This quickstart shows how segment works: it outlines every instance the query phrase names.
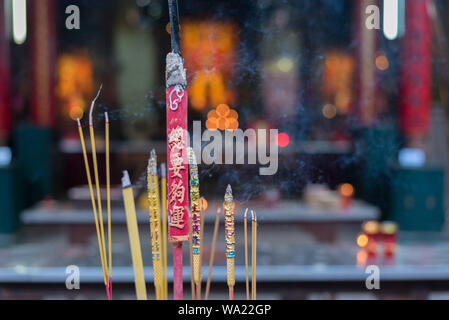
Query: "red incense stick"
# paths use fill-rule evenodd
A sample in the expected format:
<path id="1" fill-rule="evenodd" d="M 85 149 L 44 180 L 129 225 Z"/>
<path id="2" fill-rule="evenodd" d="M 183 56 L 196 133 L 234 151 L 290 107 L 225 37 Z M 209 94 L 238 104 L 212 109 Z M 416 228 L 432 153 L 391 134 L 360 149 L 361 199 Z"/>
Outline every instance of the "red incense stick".
<path id="1" fill-rule="evenodd" d="M 166 105 L 167 127 L 168 197 L 169 237 L 169 241 L 173 243 L 173 264 L 174 300 L 183 300 L 182 251 L 182 241 L 189 241 L 189 225 L 187 209 L 189 205 L 188 201 L 188 172 L 187 149 L 188 144 L 187 137 L 187 105 L 186 74 L 179 48 L 179 24 L 176 0 L 168 0 L 171 28 L 171 37 L 172 51 L 166 56 Z"/>

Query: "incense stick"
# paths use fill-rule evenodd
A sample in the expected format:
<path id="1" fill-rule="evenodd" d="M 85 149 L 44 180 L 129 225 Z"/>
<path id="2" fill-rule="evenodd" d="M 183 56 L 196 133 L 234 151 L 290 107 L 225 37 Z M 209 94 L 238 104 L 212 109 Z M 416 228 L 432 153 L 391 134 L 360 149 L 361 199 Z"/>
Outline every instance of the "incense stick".
<path id="1" fill-rule="evenodd" d="M 106 250 L 104 231 L 104 222 L 102 212 L 101 196 L 99 180 L 98 167 L 96 151 L 96 147 L 94 130 L 93 123 L 93 112 L 95 103 L 99 96 L 102 88 L 102 84 L 98 91 L 96 96 L 91 104 L 89 116 L 89 128 L 91 144 L 92 151 L 93 165 L 95 182 L 97 201 L 98 215 L 99 213 L 100 230 L 102 246 L 103 260 L 105 261 L 106 269 L 107 271 L 108 269 L 107 265 Z M 109 281 L 107 281 L 107 287 L 109 287 Z"/>
<path id="2" fill-rule="evenodd" d="M 158 300 L 162 299 L 162 267 L 161 254 L 160 252 L 161 248 L 160 233 L 161 235 L 160 226 L 160 209 L 158 185 L 157 168 L 157 157 L 154 149 L 152 149 L 147 169 L 149 211 L 150 223 L 152 250 L 154 283 L 157 301 Z"/>
<path id="3" fill-rule="evenodd" d="M 182 198 L 176 196 L 173 202 L 171 195 L 168 204 L 169 226 L 169 239 L 173 244 L 173 276 L 174 292 L 173 296 L 175 300 L 183 300 L 182 252 L 182 241 L 189 241 L 188 211 L 188 174 L 186 166 L 187 162 L 187 153 L 185 149 L 188 144 L 187 133 L 188 129 L 187 124 L 187 102 L 188 98 L 187 89 L 186 72 L 179 49 L 179 25 L 177 0 L 168 0 L 171 29 L 171 34 L 172 52 L 168 53 L 166 57 L 166 113 L 167 135 L 167 145 L 168 173 L 168 185 L 169 193 L 172 193 L 173 188 L 183 188 Z"/>
<path id="4" fill-rule="evenodd" d="M 189 183 L 190 185 L 191 218 L 191 236 L 190 240 L 192 249 L 192 258 L 194 281 L 196 288 L 196 299 L 199 300 L 200 298 L 201 269 L 200 253 L 202 249 L 201 244 L 201 219 L 199 186 L 198 171 L 194 152 L 192 148 L 188 148 L 188 153 L 190 177 Z"/>
<path id="5" fill-rule="evenodd" d="M 247 216 L 248 208 L 246 208 L 244 215 L 244 232 L 245 260 L 245 270 L 246 290 L 246 299 L 250 301 L 249 285 L 248 266 L 248 248 L 247 229 Z"/>
<path id="6" fill-rule="evenodd" d="M 252 285 L 252 300 L 256 300 L 256 273 L 257 257 L 256 259 L 257 251 L 257 218 L 256 213 L 252 210 L 251 209 L 252 217 L 252 279 L 251 283 Z"/>
<path id="7" fill-rule="evenodd" d="M 211 276 L 214 263 L 215 251 L 217 235 L 218 233 L 221 210 L 222 209 L 218 208 L 217 211 L 214 228 L 213 238 L 212 243 L 211 252 L 209 260 L 209 267 L 207 281 L 206 285 L 205 300 L 208 300 L 210 289 Z"/>
<path id="8" fill-rule="evenodd" d="M 110 165 L 109 130 L 109 119 L 108 114 L 109 113 L 105 112 L 105 129 L 106 151 L 106 175 L 107 197 L 107 208 L 108 230 L 108 249 L 109 259 L 108 263 L 109 267 L 109 283 L 110 297 L 112 300 L 112 250 L 111 227 L 111 206 L 110 183 Z"/>
<path id="9" fill-rule="evenodd" d="M 225 226 L 226 254 L 227 268 L 227 282 L 229 289 L 229 300 L 234 300 L 235 273 L 235 239 L 234 216 L 234 205 L 231 186 L 228 184 L 224 198 Z"/>
<path id="10" fill-rule="evenodd" d="M 192 244 L 192 242 L 189 240 L 189 255 L 190 261 L 191 283 L 191 296 L 192 300 L 195 300 L 196 298 L 195 288 L 194 279 L 193 257 Z M 189 214 L 189 239 L 191 239 L 192 239 L 192 223 L 191 214 Z"/>
<path id="11" fill-rule="evenodd" d="M 123 170 L 122 186 L 123 188 L 123 197 L 126 216 L 129 239 L 135 280 L 136 294 L 138 300 L 147 300 L 146 286 L 144 276 L 143 263 L 142 258 L 140 241 L 135 206 L 133 192 L 128 172 Z"/>
<path id="12" fill-rule="evenodd" d="M 203 243 L 204 243 L 203 235 L 204 233 L 205 211 L 203 204 L 204 204 L 203 198 L 201 198 L 200 204 L 201 208 L 200 213 L 201 213 L 200 218 L 201 216 L 200 229 L 200 256 L 199 267 L 200 279 L 198 284 L 197 293 L 198 299 L 201 300 L 202 274 L 202 263 L 204 247 Z"/>
<path id="13" fill-rule="evenodd" d="M 92 182 L 89 165 L 87 154 L 82 127 L 79 119 L 77 119 L 79 133 L 82 149 L 85 168 L 91 199 L 93 213 L 94 213 L 95 224 L 99 249 L 104 280 L 104 283 L 106 287 L 108 298 L 110 297 L 108 287 L 107 271 L 106 270 L 103 252 L 102 249 L 101 237 L 97 212 L 95 198 L 93 190 Z"/>
<path id="14" fill-rule="evenodd" d="M 162 210 L 162 248 L 163 252 L 162 256 L 163 276 L 163 299 L 168 301 L 168 292 L 167 269 L 167 187 L 166 168 L 165 163 L 162 163 L 160 167 L 161 173 L 161 188 Z"/>

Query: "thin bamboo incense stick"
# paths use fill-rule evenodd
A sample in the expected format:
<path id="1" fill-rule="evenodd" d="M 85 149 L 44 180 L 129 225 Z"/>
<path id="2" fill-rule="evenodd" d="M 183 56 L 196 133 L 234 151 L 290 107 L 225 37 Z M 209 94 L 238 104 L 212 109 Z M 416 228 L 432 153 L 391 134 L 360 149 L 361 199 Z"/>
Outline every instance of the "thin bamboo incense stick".
<path id="1" fill-rule="evenodd" d="M 89 116 L 89 128 L 91 144 L 92 151 L 93 165 L 95 182 L 97 201 L 97 205 L 99 217 L 100 229 L 102 245 L 103 254 L 106 267 L 106 270 L 108 270 L 107 264 L 106 251 L 105 239 L 104 232 L 104 222 L 102 212 L 101 196 L 100 191 L 99 179 L 97 159 L 96 150 L 95 137 L 93 123 L 93 112 L 95 103 L 99 96 L 102 88 L 102 84 L 98 91 L 96 96 L 91 104 Z M 109 288 L 109 281 L 107 281 L 107 285 Z"/>
<path id="2" fill-rule="evenodd" d="M 163 270 L 163 283 L 164 299 L 168 301 L 168 292 L 167 269 L 167 187 L 166 168 L 165 163 L 162 163 L 160 167 L 161 171 L 161 188 L 162 210 L 162 248 L 163 252 L 162 256 Z"/>
<path id="3" fill-rule="evenodd" d="M 217 211 L 214 228 L 213 238 L 212 243 L 211 252 L 209 260 L 209 267 L 207 281 L 206 285 L 205 300 L 208 300 L 210 289 L 211 276 L 214 263 L 216 241 L 218 233 L 219 225 L 221 210 L 222 209 L 218 208 Z"/>
<path id="4" fill-rule="evenodd" d="M 110 183 L 110 150 L 109 145 L 110 147 L 109 140 L 109 119 L 108 114 L 109 113 L 105 112 L 105 129 L 106 151 L 106 175 L 107 197 L 107 208 L 108 230 L 108 249 L 109 259 L 108 263 L 109 269 L 109 283 L 110 297 L 112 300 L 112 249 L 111 226 L 111 206 Z"/>
<path id="5" fill-rule="evenodd" d="M 108 280 L 107 273 L 105 265 L 103 252 L 102 249 L 101 237 L 97 212 L 95 198 L 93 190 L 92 182 L 89 165 L 87 154 L 82 127 L 79 119 L 77 119 L 78 128 L 79 132 L 82 149 L 87 179 L 91 198 L 92 208 L 94 214 L 95 224 L 100 255 L 103 274 L 104 279 L 104 283 L 106 287 L 108 298 L 109 300 Z"/>
<path id="6" fill-rule="evenodd" d="M 147 171 L 148 187 L 149 213 L 150 221 L 151 238 L 152 248 L 153 265 L 154 277 L 154 283 L 157 301 L 158 300 L 162 299 L 162 272 L 161 249 L 161 241 L 160 237 L 161 233 L 160 222 L 160 209 L 158 185 L 157 166 L 157 158 L 154 148 L 151 152 L 151 156 L 149 160 Z"/>
<path id="7" fill-rule="evenodd" d="M 225 228 L 226 251 L 227 271 L 227 282 L 229 289 L 229 300 L 234 300 L 235 273 L 235 238 L 234 215 L 234 205 L 231 186 L 228 184 L 224 198 Z"/>
<path id="8" fill-rule="evenodd" d="M 137 300 L 147 300 L 146 286 L 144 276 L 143 263 L 142 258 L 140 241 L 135 206 L 133 192 L 129 176 L 127 171 L 123 171 L 122 185 L 123 189 L 123 197 L 127 223 L 128 232 L 130 244 L 134 273 L 136 292 Z"/>
<path id="9" fill-rule="evenodd" d="M 193 259 L 192 242 L 189 240 L 189 255 L 190 261 L 191 281 L 191 296 L 192 300 L 195 300 L 196 298 L 195 289 L 194 276 Z M 191 215 L 189 215 L 189 239 L 191 239 L 192 239 L 192 222 Z"/>
<path id="10" fill-rule="evenodd" d="M 190 240 L 192 248 L 192 259 L 194 278 L 194 283 L 196 287 L 196 299 L 199 300 L 200 298 L 201 269 L 200 253 L 202 249 L 201 246 L 201 223 L 200 200 L 199 187 L 198 170 L 196 162 L 195 155 L 192 148 L 188 148 L 188 152 L 190 176 L 190 191 L 191 213 L 191 232 L 192 234 Z"/>
<path id="11" fill-rule="evenodd" d="M 253 210 L 251 211 L 252 215 L 252 282 L 251 280 L 252 288 L 252 300 L 256 300 L 256 271 L 257 257 L 256 259 L 257 253 L 257 218 L 256 214 Z"/>
<path id="12" fill-rule="evenodd" d="M 204 198 L 200 198 L 201 216 L 200 214 L 201 219 L 200 226 L 200 258 L 199 265 L 200 279 L 197 290 L 197 295 L 199 300 L 201 300 L 202 274 L 202 264 L 204 248 L 204 244 L 203 246 L 204 241 L 203 236 L 204 232 L 205 214 L 206 212 L 204 206 L 205 201 Z"/>
<path id="13" fill-rule="evenodd" d="M 245 256 L 245 270 L 246 290 L 246 299 L 249 300 L 250 300 L 249 280 L 248 271 L 248 248 L 247 229 L 247 217 L 248 207 L 245 211 L 244 216 L 244 236 Z"/>

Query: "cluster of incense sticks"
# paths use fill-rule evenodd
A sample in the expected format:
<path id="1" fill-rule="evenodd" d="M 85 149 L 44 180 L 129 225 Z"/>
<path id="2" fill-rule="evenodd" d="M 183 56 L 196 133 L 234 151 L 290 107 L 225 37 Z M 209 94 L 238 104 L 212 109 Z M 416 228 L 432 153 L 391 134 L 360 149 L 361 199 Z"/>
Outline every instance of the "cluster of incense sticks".
<path id="1" fill-rule="evenodd" d="M 246 300 L 256 300 L 256 277 L 257 255 L 257 216 L 254 210 L 251 210 L 252 222 L 252 231 L 251 235 L 252 236 L 251 265 L 252 269 L 251 274 L 252 277 L 251 282 L 251 298 L 250 295 L 249 277 L 248 268 L 248 246 L 247 217 L 248 207 L 244 214 L 244 234 L 245 266 Z"/>
<path id="2" fill-rule="evenodd" d="M 111 278 L 112 270 L 111 231 L 110 177 L 109 148 L 109 120 L 107 112 L 105 112 L 105 129 L 106 151 L 106 174 L 107 198 L 108 242 L 108 256 L 107 253 L 105 240 L 104 223 L 102 209 L 99 175 L 96 150 L 93 117 L 93 112 L 95 103 L 99 96 L 102 88 L 100 85 L 100 89 L 91 104 L 89 115 L 89 127 L 93 167 L 96 192 L 96 201 L 94 194 L 89 162 L 87 154 L 87 151 L 84 139 L 84 135 L 80 119 L 77 119 L 78 128 L 87 178 L 90 194 L 95 222 L 100 257 L 104 281 L 108 300 L 112 300 L 112 282 Z"/>
<path id="3" fill-rule="evenodd" d="M 179 19 L 177 9 L 177 0 L 168 0 L 171 29 L 172 52 L 168 53 L 166 60 L 166 74 L 167 168 L 161 164 L 161 199 L 159 192 L 159 181 L 156 152 L 152 150 L 147 169 L 147 179 L 151 244 L 155 292 L 158 300 L 168 300 L 167 261 L 167 240 L 173 244 L 173 299 L 178 300 L 183 299 L 182 252 L 182 241 L 189 241 L 191 275 L 192 299 L 201 299 L 202 265 L 205 206 L 206 201 L 200 197 L 198 168 L 193 150 L 188 148 L 187 131 L 187 90 L 186 73 L 180 51 L 179 40 Z M 93 111 L 95 103 L 101 91 L 101 87 L 92 103 L 89 115 L 89 125 L 96 193 L 95 198 L 82 127 L 78 118 L 78 125 L 93 211 L 104 280 L 108 299 L 112 299 L 111 210 L 109 140 L 109 117 L 105 112 L 106 163 L 108 253 L 107 257 L 101 199 L 93 120 Z M 147 300 L 147 295 L 138 226 L 133 191 L 128 172 L 124 171 L 122 180 L 123 196 L 134 274 L 136 292 L 138 300 Z M 229 288 L 229 299 L 234 300 L 235 274 L 235 246 L 234 203 L 231 186 L 228 184 L 224 198 L 224 205 L 227 276 L 227 284 Z M 257 220 L 255 212 L 251 210 L 252 216 L 252 275 L 251 298 L 256 300 L 256 284 Z M 221 208 L 216 215 L 205 295 L 205 299 L 209 299 L 211 277 L 214 260 L 216 242 L 220 220 Z M 244 223 L 246 287 L 246 295 L 249 300 L 248 251 L 246 209 Z M 189 186 L 190 188 L 190 215 L 189 211 Z"/>

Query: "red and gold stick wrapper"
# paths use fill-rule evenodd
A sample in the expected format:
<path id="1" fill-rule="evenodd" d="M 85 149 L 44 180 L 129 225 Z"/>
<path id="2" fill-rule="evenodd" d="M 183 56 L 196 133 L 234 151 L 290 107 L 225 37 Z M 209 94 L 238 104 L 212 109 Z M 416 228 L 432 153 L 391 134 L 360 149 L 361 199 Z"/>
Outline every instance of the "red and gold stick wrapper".
<path id="1" fill-rule="evenodd" d="M 177 9 L 177 1 L 173 0 L 168 0 L 170 15 L 172 51 L 166 56 L 166 106 L 167 128 L 168 190 L 169 241 L 173 243 L 173 264 L 174 300 L 182 300 L 183 296 L 182 255 L 182 242 L 189 240 L 188 197 L 187 127 L 187 104 L 186 75 L 179 49 L 179 25 Z"/>
<path id="2" fill-rule="evenodd" d="M 149 205 L 150 225 L 151 235 L 152 255 L 153 265 L 154 283 L 156 294 L 156 299 L 159 300 L 163 299 L 162 263 L 161 254 L 161 235 L 160 212 L 159 189 L 158 185 L 157 164 L 157 158 L 154 148 L 151 152 L 151 156 L 148 163 L 147 172 L 148 197 Z"/>
<path id="3" fill-rule="evenodd" d="M 191 242 L 192 252 L 192 261 L 193 269 L 194 281 L 196 288 L 196 298 L 200 299 L 201 268 L 200 254 L 201 248 L 201 231 L 200 233 L 201 223 L 200 201 L 199 184 L 198 169 L 194 152 L 192 148 L 189 148 L 188 151 L 189 160 L 190 180 L 190 191 L 192 234 Z"/>
<path id="4" fill-rule="evenodd" d="M 225 229 L 226 252 L 227 270 L 227 282 L 229 289 L 229 300 L 234 300 L 235 273 L 235 238 L 234 215 L 234 204 L 231 186 L 228 184 L 224 198 Z"/>

